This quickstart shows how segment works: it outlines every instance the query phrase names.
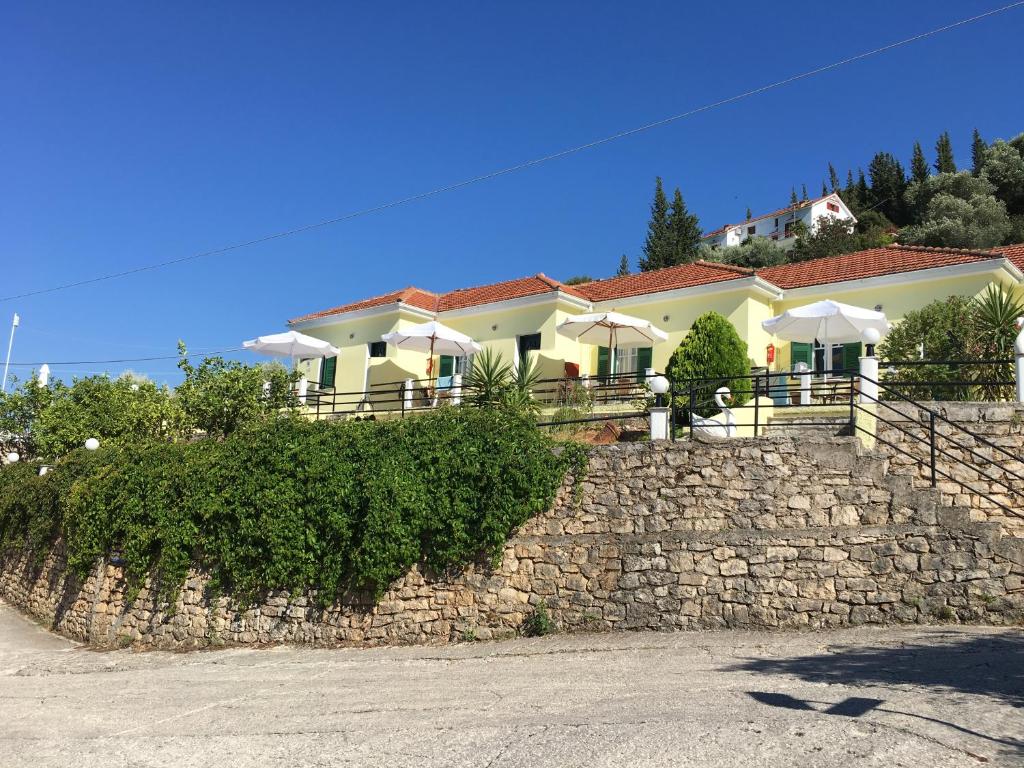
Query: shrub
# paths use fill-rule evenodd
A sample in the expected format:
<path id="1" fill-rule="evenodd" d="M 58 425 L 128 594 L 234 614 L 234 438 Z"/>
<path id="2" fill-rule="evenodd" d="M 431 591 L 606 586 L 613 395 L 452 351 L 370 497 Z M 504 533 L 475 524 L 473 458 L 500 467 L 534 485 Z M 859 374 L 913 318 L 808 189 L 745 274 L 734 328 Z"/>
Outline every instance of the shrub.
<path id="1" fill-rule="evenodd" d="M 498 556 L 510 532 L 548 507 L 568 470 L 582 466 L 583 450 L 573 445 L 555 454 L 552 441 L 524 418 L 503 410 L 448 409 L 411 419 L 377 422 L 269 421 L 234 433 L 223 440 L 103 447 L 92 455 L 82 449 L 71 454 L 44 477 L 33 476 L 33 467 L 15 465 L 0 471 L 0 540 L 5 547 L 51 541 L 58 531 L 63 535 L 71 569 L 83 576 L 101 558 L 119 550 L 133 589 L 151 572 L 158 579 L 163 597 L 172 595 L 193 565 L 210 571 L 215 588 L 248 599 L 267 589 L 316 589 L 325 603 L 347 589 L 381 591 L 415 563 L 435 572 L 460 567 L 482 555 Z"/>
<path id="2" fill-rule="evenodd" d="M 689 399 L 689 379 L 704 379 L 694 389 L 695 402 L 694 411 L 703 416 L 709 416 L 719 411 L 713 401 L 714 390 L 724 385 L 733 390 L 734 405 L 741 405 L 750 399 L 750 366 L 746 344 L 739 336 L 732 324 L 723 316 L 715 312 L 709 312 L 697 318 L 689 332 L 673 354 L 665 373 L 677 388 L 673 403 L 686 406 Z"/>
<path id="3" fill-rule="evenodd" d="M 524 621 L 521 629 L 524 636 L 531 637 L 537 637 L 552 634 L 556 631 L 556 627 L 549 614 L 546 603 L 542 598 L 538 603 L 532 612 L 528 615 Z"/>

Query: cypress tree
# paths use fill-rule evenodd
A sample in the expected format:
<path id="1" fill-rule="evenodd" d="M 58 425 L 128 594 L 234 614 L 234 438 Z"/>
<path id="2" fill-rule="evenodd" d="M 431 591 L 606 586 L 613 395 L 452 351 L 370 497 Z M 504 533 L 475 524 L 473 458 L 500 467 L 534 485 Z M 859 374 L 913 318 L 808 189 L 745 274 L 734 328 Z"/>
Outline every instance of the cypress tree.
<path id="1" fill-rule="evenodd" d="M 793 206 L 797 205 L 799 201 L 797 194 L 794 187 L 792 187 L 791 192 L 790 205 Z"/>
<path id="2" fill-rule="evenodd" d="M 648 226 L 648 233 L 643 248 L 643 255 L 640 260 L 640 269 L 646 271 L 663 267 L 669 265 L 672 238 L 669 226 L 669 208 L 667 199 L 664 193 L 662 180 L 660 176 L 656 178 L 654 198 L 651 204 L 651 216 Z"/>
<path id="3" fill-rule="evenodd" d="M 857 192 L 857 196 L 860 206 L 863 207 L 867 206 L 870 195 L 869 189 L 863 169 L 859 169 L 858 173 Z"/>
<path id="4" fill-rule="evenodd" d="M 828 166 L 829 180 L 832 192 L 837 192 L 840 187 L 839 177 L 833 165 L 829 162 Z"/>
<path id="5" fill-rule="evenodd" d="M 936 156 L 935 167 L 938 173 L 956 173 L 957 169 L 954 158 L 950 137 L 948 131 L 941 134 L 936 143 Z"/>
<path id="6" fill-rule="evenodd" d="M 828 195 L 829 193 L 828 188 L 824 180 L 822 183 L 822 187 L 821 196 L 824 197 Z"/>
<path id="7" fill-rule="evenodd" d="M 618 269 L 615 276 L 625 276 L 630 274 L 630 268 L 629 261 L 626 255 L 623 254 L 620 260 Z"/>
<path id="8" fill-rule="evenodd" d="M 746 220 L 748 221 L 752 219 L 752 213 L 751 209 L 747 206 L 746 213 Z"/>
<path id="9" fill-rule="evenodd" d="M 930 174 L 930 169 L 919 141 L 915 141 L 913 151 L 911 165 L 911 172 L 912 180 L 919 183 L 927 179 Z"/>
<path id="10" fill-rule="evenodd" d="M 979 175 L 985 163 L 986 152 L 988 147 L 977 128 L 975 128 L 973 133 L 972 150 L 972 171 L 975 176 Z"/>
<path id="11" fill-rule="evenodd" d="M 806 183 L 802 184 L 802 195 L 801 199 L 802 201 L 806 201 L 809 199 L 808 196 L 806 184 L 804 184 Z"/>
<path id="12" fill-rule="evenodd" d="M 671 234 L 671 249 L 670 262 L 666 266 L 692 262 L 697 259 L 702 236 L 702 232 L 698 217 L 688 211 L 679 188 L 676 187 L 668 218 L 669 230 Z"/>
<path id="13" fill-rule="evenodd" d="M 907 183 L 904 169 L 900 162 L 889 152 L 880 152 L 875 155 L 869 166 L 869 173 L 871 180 L 870 195 L 866 202 L 872 208 L 878 210 L 897 225 L 905 223 L 904 218 L 903 198 Z"/>

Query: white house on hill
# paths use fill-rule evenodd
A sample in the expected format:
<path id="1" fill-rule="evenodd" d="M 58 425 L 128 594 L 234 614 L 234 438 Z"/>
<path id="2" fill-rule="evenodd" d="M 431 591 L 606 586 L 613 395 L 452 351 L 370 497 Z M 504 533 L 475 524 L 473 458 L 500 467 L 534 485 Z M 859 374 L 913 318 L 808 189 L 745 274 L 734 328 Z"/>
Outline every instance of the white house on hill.
<path id="1" fill-rule="evenodd" d="M 715 247 L 729 247 L 738 246 L 751 237 L 765 237 L 777 242 L 782 247 L 788 249 L 792 247 L 796 239 L 793 229 L 797 221 L 802 222 L 809 233 L 816 231 L 818 223 L 823 217 L 829 216 L 855 224 L 857 220 L 838 194 L 833 193 L 822 197 L 804 201 L 770 213 L 754 217 L 741 223 L 726 225 L 704 235 L 702 242 Z"/>

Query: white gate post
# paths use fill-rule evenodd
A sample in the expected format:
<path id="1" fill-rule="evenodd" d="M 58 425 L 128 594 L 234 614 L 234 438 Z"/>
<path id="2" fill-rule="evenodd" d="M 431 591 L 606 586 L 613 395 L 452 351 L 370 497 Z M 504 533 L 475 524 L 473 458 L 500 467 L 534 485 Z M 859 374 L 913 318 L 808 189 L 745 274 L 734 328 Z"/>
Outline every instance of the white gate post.
<path id="1" fill-rule="evenodd" d="M 796 364 L 796 370 L 799 375 L 800 389 L 800 405 L 811 405 L 811 372 L 809 366 L 805 363 L 801 362 Z"/>
<path id="2" fill-rule="evenodd" d="M 407 411 L 412 409 L 413 401 L 413 387 L 414 383 L 412 379 L 406 379 L 404 383 L 404 390 L 403 394 L 404 402 L 404 409 Z"/>
<path id="3" fill-rule="evenodd" d="M 1015 361 L 1016 389 L 1017 401 L 1024 403 L 1024 317 L 1019 317 L 1016 321 L 1016 325 L 1019 331 L 1014 343 Z"/>
<path id="4" fill-rule="evenodd" d="M 652 441 L 669 439 L 669 420 L 670 408 L 663 405 L 664 397 L 670 387 L 670 382 L 663 376 L 653 376 L 648 379 L 649 386 L 656 397 L 655 405 L 649 409 L 649 421 L 650 437 Z M 654 372 L 649 368 L 648 371 Z"/>
<path id="5" fill-rule="evenodd" d="M 878 361 L 875 355 L 875 346 L 881 338 L 879 331 L 873 328 L 868 328 L 862 333 L 862 338 L 865 344 L 865 355 L 859 358 L 860 388 L 860 403 L 867 403 L 878 402 L 878 372 L 879 368 Z"/>
<path id="6" fill-rule="evenodd" d="M 450 396 L 450 402 L 454 405 L 459 405 L 461 401 L 463 378 L 463 374 L 454 374 L 452 378 L 452 386 Z"/>

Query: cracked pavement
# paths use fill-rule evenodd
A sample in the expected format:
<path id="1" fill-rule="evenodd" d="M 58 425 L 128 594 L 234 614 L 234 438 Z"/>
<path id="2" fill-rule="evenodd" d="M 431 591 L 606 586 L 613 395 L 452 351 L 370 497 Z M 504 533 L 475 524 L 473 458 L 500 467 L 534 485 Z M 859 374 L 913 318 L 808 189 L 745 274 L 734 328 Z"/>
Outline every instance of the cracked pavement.
<path id="1" fill-rule="evenodd" d="M 579 634 L 437 647 L 325 650 L 285 647 L 184 653 L 96 652 L 50 634 L 0 602 L 0 766 L 207 766 L 220 761 L 233 766 L 775 766 L 921 766 L 1024 765 L 1024 634 L 1021 630 L 971 627 L 864 628 L 806 634 L 727 631 L 716 632 Z"/>

